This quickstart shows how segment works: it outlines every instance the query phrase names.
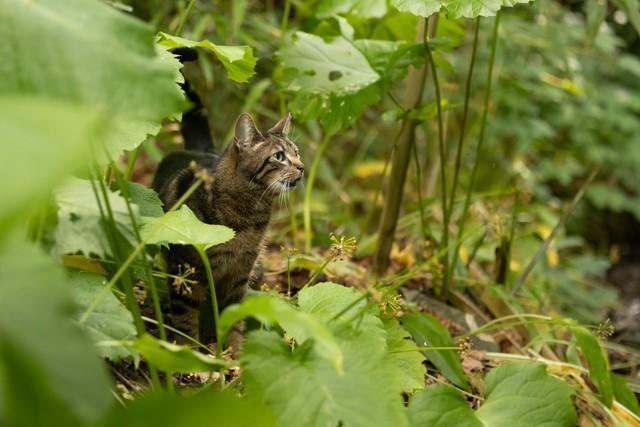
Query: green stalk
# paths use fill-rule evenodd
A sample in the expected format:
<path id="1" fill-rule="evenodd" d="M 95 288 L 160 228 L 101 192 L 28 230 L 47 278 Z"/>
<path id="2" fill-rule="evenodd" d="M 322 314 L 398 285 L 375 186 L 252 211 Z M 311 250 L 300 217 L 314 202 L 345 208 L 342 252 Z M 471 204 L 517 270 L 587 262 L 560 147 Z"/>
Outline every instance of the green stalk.
<path id="1" fill-rule="evenodd" d="M 520 288 L 537 263 L 546 252 L 551 242 L 559 230 L 564 224 L 582 198 L 586 189 L 594 179 L 598 172 L 598 168 L 594 168 L 580 188 L 548 236 L 514 283 L 511 295 L 514 296 Z"/>
<path id="2" fill-rule="evenodd" d="M 290 12 L 291 6 L 291 0 L 285 0 L 284 9 L 282 18 L 281 22 L 280 31 L 281 43 L 284 38 L 286 29 L 287 29 Z"/>
<path id="3" fill-rule="evenodd" d="M 79 320 L 80 325 L 84 323 L 99 304 L 109 293 L 120 278 L 127 270 L 134 260 L 146 246 L 146 243 L 143 239 L 134 249 L 109 281 L 103 288 L 82 315 Z M 187 198 L 202 184 L 202 180 L 200 177 L 171 208 L 168 212 L 172 212 L 182 205 Z"/>
<path id="4" fill-rule="evenodd" d="M 184 26 L 189 15 L 195 3 L 195 0 L 190 0 L 185 10 L 180 18 L 179 24 L 176 30 L 175 35 L 177 36 L 181 36 Z"/>
<path id="5" fill-rule="evenodd" d="M 313 282 L 324 270 L 329 263 L 335 259 L 332 257 L 328 257 L 319 268 L 310 278 L 301 289 L 302 290 L 306 288 L 313 283 Z"/>
<path id="6" fill-rule="evenodd" d="M 426 227 L 425 209 L 422 194 L 422 178 L 421 167 L 417 149 L 417 145 L 414 141 L 413 148 L 414 159 L 416 170 L 416 178 L 417 184 L 418 200 L 420 215 L 420 220 L 421 232 L 425 241 L 427 241 L 429 236 Z"/>
<path id="7" fill-rule="evenodd" d="M 211 294 L 213 314 L 214 318 L 215 326 L 216 348 L 216 358 L 220 359 L 221 357 L 223 343 L 219 339 L 221 336 L 220 332 L 219 309 L 214 280 L 210 263 L 205 250 L 199 246 L 194 246 L 202 261 L 205 269 Z"/>
<path id="8" fill-rule="evenodd" d="M 126 170 L 125 175 L 126 180 L 131 180 L 132 175 L 135 167 L 138 156 L 141 149 L 141 145 L 137 147 L 130 153 Z"/>
<path id="9" fill-rule="evenodd" d="M 460 126 L 460 134 L 457 148 L 454 173 L 449 207 L 449 212 L 452 212 L 454 204 L 458 184 L 459 172 L 461 165 L 461 160 L 462 154 L 467 121 L 470 96 L 470 91 L 476 56 L 480 23 L 480 15 L 476 19 L 472 49 L 469 69 L 467 75 L 463 113 Z"/>
<path id="10" fill-rule="evenodd" d="M 440 163 L 441 198 L 443 217 L 443 229 L 440 244 L 441 248 L 447 248 L 443 255 L 442 259 L 444 276 L 442 289 L 445 294 L 448 292 L 449 280 L 449 262 L 448 237 L 449 231 L 448 227 L 449 223 L 449 212 L 447 204 L 446 159 L 444 144 L 444 133 L 442 115 L 440 87 L 435 63 L 429 43 L 429 35 L 425 36 L 425 45 L 429 64 L 432 72 L 436 99 L 438 126 L 438 143 Z"/>
<path id="11" fill-rule="evenodd" d="M 305 250 L 307 253 L 311 251 L 312 236 L 311 213 L 311 203 L 313 187 L 318 167 L 330 140 L 330 134 L 326 132 L 325 133 L 319 147 L 315 153 L 309 172 L 308 180 L 305 189 L 305 193 L 303 209 L 303 214 L 305 237 Z"/>
<path id="12" fill-rule="evenodd" d="M 492 35 L 492 42 L 487 75 L 480 132 L 478 142 L 476 146 L 474 162 L 468 188 L 467 187 L 462 213 L 459 220 L 458 233 L 458 237 L 456 246 L 452 256 L 451 268 L 453 272 L 457 263 L 460 247 L 462 243 L 462 238 L 473 191 L 475 186 L 475 182 L 480 160 L 480 155 L 483 145 L 487 119 L 489 108 L 489 103 L 492 84 L 493 70 L 497 45 L 500 16 L 499 10 L 495 17 Z"/>

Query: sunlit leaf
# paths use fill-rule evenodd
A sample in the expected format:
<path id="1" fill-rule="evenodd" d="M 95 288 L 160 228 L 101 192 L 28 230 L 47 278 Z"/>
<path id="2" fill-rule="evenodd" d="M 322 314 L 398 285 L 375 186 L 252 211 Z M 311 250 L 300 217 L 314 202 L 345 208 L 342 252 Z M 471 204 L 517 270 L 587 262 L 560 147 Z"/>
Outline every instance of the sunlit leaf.
<path id="1" fill-rule="evenodd" d="M 315 13 L 318 18 L 325 18 L 334 15 L 347 13 L 366 18 L 380 18 L 386 13 L 387 9 L 385 0 L 322 0 L 318 5 Z"/>
<path id="2" fill-rule="evenodd" d="M 286 90 L 319 94 L 324 93 L 346 94 L 355 92 L 377 81 L 381 77 L 370 66 L 364 55 L 343 37 L 337 37 L 328 42 L 317 36 L 303 32 L 296 32 L 293 41 L 278 51 L 278 56 L 284 68 L 282 80 Z"/>
<path id="3" fill-rule="evenodd" d="M 442 2 L 439 0 L 391 0 L 391 4 L 399 10 L 405 12 L 409 12 L 415 15 L 424 17 L 428 17 L 440 10 L 442 6 Z"/>
<path id="4" fill-rule="evenodd" d="M 248 46 L 235 46 L 217 45 L 208 40 L 194 41 L 160 32 L 158 35 L 160 44 L 171 49 L 181 47 L 200 47 L 210 50 L 222 64 L 227 71 L 229 79 L 241 83 L 247 82 L 251 76 L 255 74 L 254 68 L 257 61 L 253 54 L 253 50 Z"/>
<path id="5" fill-rule="evenodd" d="M 247 298 L 239 304 L 230 306 L 223 311 L 220 320 L 220 327 L 221 335 L 225 337 L 236 323 L 248 317 L 252 317 L 267 325 L 278 324 L 291 336 L 297 340 L 300 345 L 309 340 L 313 340 L 317 353 L 330 361 L 339 373 L 342 369 L 342 353 L 335 339 L 327 328 L 314 317 L 295 308 L 277 297 L 271 296 L 253 296 Z"/>
<path id="6" fill-rule="evenodd" d="M 235 235 L 234 231 L 226 226 L 207 224 L 199 220 L 187 205 L 182 205 L 178 210 L 171 212 L 167 212 L 163 216 L 155 218 L 146 218 L 141 231 L 142 239 L 148 243 L 167 243 L 199 246 L 205 249 L 217 245 L 222 244 L 232 239 Z"/>
<path id="7" fill-rule="evenodd" d="M 180 111 L 185 104 L 182 94 L 176 82 L 175 69 L 181 65 L 174 59 L 161 58 L 155 49 L 153 27 L 117 10 L 103 2 L 92 0 L 1 1 L 0 55 L 1 94 L 32 94 L 67 102 L 75 107 L 104 112 L 109 121 L 104 134 L 95 134 L 93 138 L 106 144 L 96 150 L 96 155 L 103 161 L 107 160 L 104 149 L 113 157 L 123 149 L 132 149 L 145 139 L 148 133 L 157 132 L 161 119 Z"/>

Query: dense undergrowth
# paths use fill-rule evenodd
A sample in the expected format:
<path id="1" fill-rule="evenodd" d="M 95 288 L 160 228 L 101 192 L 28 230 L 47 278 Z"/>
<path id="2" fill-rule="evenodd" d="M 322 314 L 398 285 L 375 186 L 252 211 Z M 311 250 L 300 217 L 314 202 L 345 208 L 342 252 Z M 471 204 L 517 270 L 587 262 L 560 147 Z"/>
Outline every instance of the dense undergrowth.
<path id="1" fill-rule="evenodd" d="M 125 4 L 93 0 L 0 1 L 0 107 L 2 203 L 0 207 L 0 424 L 10 426 L 62 425 L 469 426 L 640 426 L 637 341 L 611 340 L 612 326 L 607 317 L 623 304 L 616 289 L 605 283 L 606 270 L 623 255 L 609 239 L 616 231 L 591 218 L 613 213 L 640 219 L 640 106 L 639 13 L 637 0 L 574 2 L 373 0 L 260 2 L 134 1 Z M 264 284 L 239 304 L 215 314 L 217 345 L 211 346 L 180 333 L 164 320 L 168 286 L 191 287 L 188 268 L 180 277 L 166 274 L 159 248 L 166 243 L 192 245 L 200 252 L 234 238 L 233 229 L 200 222 L 182 200 L 165 208 L 149 185 L 157 161 L 181 143 L 176 124 L 189 106 L 180 88 L 181 68 L 206 105 L 218 150 L 229 140 L 236 114 L 246 110 L 270 120 L 290 110 L 296 122 L 295 137 L 308 167 L 305 188 L 274 213 Z M 203 55 L 184 70 L 170 50 L 184 46 L 198 47 Z M 634 322 L 614 325 L 634 332 Z M 243 328 L 242 345 L 233 337 Z"/>

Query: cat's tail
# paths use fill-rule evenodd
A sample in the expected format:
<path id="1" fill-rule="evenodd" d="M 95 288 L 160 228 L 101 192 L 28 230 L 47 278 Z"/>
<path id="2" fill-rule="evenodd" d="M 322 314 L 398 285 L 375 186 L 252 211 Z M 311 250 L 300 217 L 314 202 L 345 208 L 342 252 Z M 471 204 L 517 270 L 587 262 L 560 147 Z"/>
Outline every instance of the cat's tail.
<path id="1" fill-rule="evenodd" d="M 185 150 L 192 151 L 205 152 L 214 153 L 214 147 L 212 139 L 206 111 L 199 96 L 191 86 L 185 76 L 185 81 L 180 85 L 193 106 L 190 110 L 183 114 L 181 127 L 181 131 L 184 141 Z M 186 48 L 176 48 L 172 52 L 178 59 L 182 63 L 196 61 L 198 57 L 198 51 L 193 48 Z"/>
<path id="2" fill-rule="evenodd" d="M 194 162 L 201 167 L 210 168 L 214 167 L 218 157 L 214 152 L 214 147 L 208 122 L 206 110 L 203 105 L 200 98 L 185 77 L 185 81 L 181 86 L 192 106 L 190 110 L 184 113 L 182 117 L 181 128 L 185 149 L 171 152 L 159 163 L 152 186 L 161 196 L 164 202 L 165 197 L 170 199 L 172 188 L 172 184 L 177 176 Z M 195 61 L 198 57 L 198 51 L 192 48 L 178 48 L 171 51 L 181 63 Z"/>

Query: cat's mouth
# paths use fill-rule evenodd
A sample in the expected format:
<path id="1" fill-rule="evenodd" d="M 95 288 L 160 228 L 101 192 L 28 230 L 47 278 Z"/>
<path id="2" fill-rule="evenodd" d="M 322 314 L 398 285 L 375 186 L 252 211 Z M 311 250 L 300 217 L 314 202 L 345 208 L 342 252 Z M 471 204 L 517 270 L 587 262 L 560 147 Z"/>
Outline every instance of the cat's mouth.
<path id="1" fill-rule="evenodd" d="M 298 178 L 281 180 L 280 183 L 281 186 L 284 191 L 290 191 L 295 188 L 298 183 L 301 179 L 301 177 Z"/>

